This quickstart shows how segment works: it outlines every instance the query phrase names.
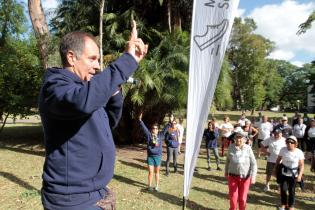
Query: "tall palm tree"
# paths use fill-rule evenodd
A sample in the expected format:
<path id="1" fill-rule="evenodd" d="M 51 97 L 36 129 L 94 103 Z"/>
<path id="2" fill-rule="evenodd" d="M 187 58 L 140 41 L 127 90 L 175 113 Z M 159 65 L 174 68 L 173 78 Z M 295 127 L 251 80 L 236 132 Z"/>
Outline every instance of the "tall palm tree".
<path id="1" fill-rule="evenodd" d="M 51 24 L 53 32 L 60 36 L 72 31 L 81 30 L 91 33 L 95 35 L 98 35 L 99 14 L 94 12 L 99 10 L 99 0 L 90 1 L 80 0 L 75 1 L 71 0 L 62 0 L 56 10 L 56 16 L 51 20 Z"/>
<path id="2" fill-rule="evenodd" d="M 185 107 L 186 103 L 188 86 L 188 64 L 189 42 L 189 33 L 176 30 L 170 34 L 167 32 L 155 35 L 162 38 L 156 48 L 152 49 L 146 59 L 141 64 L 134 76 L 142 82 L 137 86 L 124 85 L 125 100 L 121 125 L 118 131 L 121 135 L 122 138 L 131 141 L 135 141 L 138 139 L 137 132 L 129 132 L 132 131 L 136 131 L 137 126 L 135 125 L 137 116 L 140 112 L 144 112 L 144 119 L 148 124 L 157 123 L 162 124 L 165 114 Z"/>

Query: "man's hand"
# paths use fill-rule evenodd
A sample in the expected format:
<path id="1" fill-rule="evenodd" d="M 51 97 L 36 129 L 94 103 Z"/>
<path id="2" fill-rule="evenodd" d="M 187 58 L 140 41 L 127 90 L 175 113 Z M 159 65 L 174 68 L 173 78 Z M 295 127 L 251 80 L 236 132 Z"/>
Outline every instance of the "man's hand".
<path id="1" fill-rule="evenodd" d="M 133 19 L 132 24 L 132 29 L 129 41 L 127 42 L 126 51 L 133 56 L 138 63 L 142 60 L 147 53 L 148 49 L 148 45 L 143 43 L 142 39 L 137 37 L 139 36 L 138 35 L 136 23 Z"/>
<path id="2" fill-rule="evenodd" d="M 256 182 L 256 178 L 255 177 L 251 177 L 251 184 L 255 184 Z"/>

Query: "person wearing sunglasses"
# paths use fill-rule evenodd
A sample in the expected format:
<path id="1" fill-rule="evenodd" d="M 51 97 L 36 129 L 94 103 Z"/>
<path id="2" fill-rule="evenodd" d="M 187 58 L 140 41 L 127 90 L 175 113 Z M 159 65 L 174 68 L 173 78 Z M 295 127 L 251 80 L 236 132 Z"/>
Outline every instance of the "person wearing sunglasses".
<path id="1" fill-rule="evenodd" d="M 265 151 L 267 155 L 266 176 L 266 184 L 264 190 L 264 192 L 266 192 L 270 191 L 270 187 L 269 185 L 274 168 L 275 167 L 277 158 L 281 149 L 285 147 L 286 147 L 286 140 L 283 136 L 282 138 L 282 131 L 279 129 L 278 129 L 273 132 L 273 136 L 272 136 L 261 142 L 261 144 L 265 149 Z"/>
<path id="2" fill-rule="evenodd" d="M 148 177 L 148 190 L 152 192 L 155 188 L 155 191 L 159 191 L 160 171 L 161 160 L 162 154 L 162 141 L 164 140 L 165 132 L 166 129 L 163 129 L 163 131 L 159 132 L 159 127 L 157 123 L 155 123 L 151 126 L 151 130 L 148 129 L 142 120 L 142 113 L 140 113 L 139 118 L 140 126 L 144 134 L 145 138 L 147 142 L 147 154 L 148 172 L 149 170 Z M 155 172 L 156 187 L 154 188 L 152 186 L 153 179 L 153 175 Z"/>
<path id="3" fill-rule="evenodd" d="M 286 147 L 281 149 L 277 158 L 276 165 L 277 170 L 279 170 L 277 180 L 280 185 L 280 189 L 281 205 L 278 210 L 284 210 L 287 208 L 290 210 L 294 210 L 295 196 L 295 186 L 297 182 L 301 182 L 304 169 L 304 154 L 298 147 L 297 149 L 298 143 L 296 136 L 289 136 L 286 140 Z M 273 174 L 277 174 L 276 170 Z"/>

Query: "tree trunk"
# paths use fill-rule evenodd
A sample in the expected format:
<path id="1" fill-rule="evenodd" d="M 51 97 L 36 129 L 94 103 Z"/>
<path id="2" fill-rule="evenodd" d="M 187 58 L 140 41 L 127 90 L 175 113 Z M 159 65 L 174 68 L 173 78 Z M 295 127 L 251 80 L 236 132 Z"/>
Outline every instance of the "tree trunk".
<path id="1" fill-rule="evenodd" d="M 28 3 L 29 13 L 32 24 L 35 34 L 37 41 L 37 43 L 39 50 L 41 62 L 44 68 L 44 69 L 48 68 L 48 53 L 49 33 L 48 27 L 45 18 L 44 12 L 40 0 L 28 0 Z"/>
<path id="2" fill-rule="evenodd" d="M 171 34 L 172 29 L 171 31 L 171 0 L 168 0 L 167 5 L 167 13 L 168 25 L 169 31 Z"/>
<path id="3" fill-rule="evenodd" d="M 9 18 L 7 13 L 2 14 L 3 16 L 3 27 L 1 32 L 0 43 L 0 47 L 3 47 L 5 44 L 7 36 L 8 30 L 8 26 Z M 8 8 L 9 6 L 7 5 L 11 2 L 5 1 L 3 3 L 4 8 Z"/>
<path id="4" fill-rule="evenodd" d="M 4 120 L 0 130 L 0 134 L 2 132 L 4 128 L 9 115 L 9 113 L 7 113 Z"/>
<path id="5" fill-rule="evenodd" d="M 174 24 L 174 29 L 177 30 L 182 31 L 182 24 L 180 12 L 178 8 L 175 8 L 175 11 L 173 16 Z"/>
<path id="6" fill-rule="evenodd" d="M 102 72 L 103 68 L 103 43 L 102 45 L 103 37 L 103 20 L 104 8 L 105 0 L 101 0 L 100 7 L 100 16 L 99 29 L 100 41 L 99 39 L 100 51 L 100 69 Z"/>

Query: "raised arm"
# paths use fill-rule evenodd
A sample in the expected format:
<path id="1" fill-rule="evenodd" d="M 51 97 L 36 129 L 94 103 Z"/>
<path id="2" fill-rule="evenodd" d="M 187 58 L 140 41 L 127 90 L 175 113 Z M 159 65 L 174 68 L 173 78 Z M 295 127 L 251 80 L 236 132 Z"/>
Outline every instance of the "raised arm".
<path id="1" fill-rule="evenodd" d="M 138 117 L 141 129 L 144 133 L 146 139 L 149 140 L 151 135 L 150 131 L 149 130 L 146 126 L 142 120 L 142 113 L 140 113 L 139 117 Z"/>

